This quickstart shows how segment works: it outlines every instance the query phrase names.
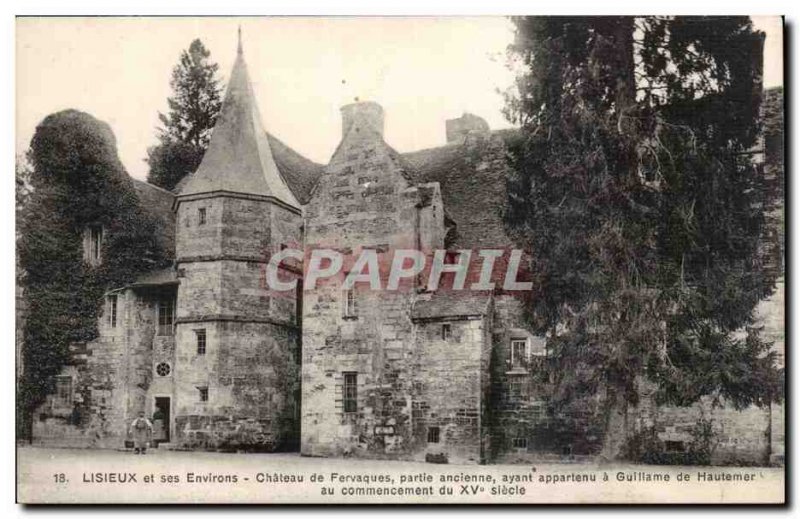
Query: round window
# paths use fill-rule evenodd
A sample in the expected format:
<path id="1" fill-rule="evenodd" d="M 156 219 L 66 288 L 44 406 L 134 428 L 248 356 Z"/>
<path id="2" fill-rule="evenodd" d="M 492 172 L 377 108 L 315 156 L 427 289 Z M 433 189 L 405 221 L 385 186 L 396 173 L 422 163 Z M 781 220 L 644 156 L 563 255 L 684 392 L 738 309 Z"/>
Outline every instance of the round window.
<path id="1" fill-rule="evenodd" d="M 157 374 L 162 377 L 167 376 L 171 373 L 171 366 L 168 364 L 170 363 L 162 362 L 158 364 L 157 364 L 155 369 Z"/>

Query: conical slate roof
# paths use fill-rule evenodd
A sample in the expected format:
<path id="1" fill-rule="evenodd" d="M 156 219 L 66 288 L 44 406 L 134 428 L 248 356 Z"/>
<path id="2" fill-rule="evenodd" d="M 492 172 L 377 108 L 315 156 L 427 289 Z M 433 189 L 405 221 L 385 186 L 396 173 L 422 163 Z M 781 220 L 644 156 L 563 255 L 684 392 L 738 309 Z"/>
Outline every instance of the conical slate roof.
<path id="1" fill-rule="evenodd" d="M 282 176 L 275 162 L 257 107 L 240 42 L 236 59 L 221 111 L 214 129 L 209 146 L 198 169 L 180 190 L 179 196 L 192 195 L 217 191 L 224 191 L 273 197 L 298 209 L 300 205 Z"/>

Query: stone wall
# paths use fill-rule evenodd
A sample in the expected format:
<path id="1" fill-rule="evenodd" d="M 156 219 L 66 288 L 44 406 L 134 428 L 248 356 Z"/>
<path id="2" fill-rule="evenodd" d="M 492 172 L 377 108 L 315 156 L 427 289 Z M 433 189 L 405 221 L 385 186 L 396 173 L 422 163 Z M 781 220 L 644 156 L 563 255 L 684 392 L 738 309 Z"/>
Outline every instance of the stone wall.
<path id="1" fill-rule="evenodd" d="M 524 317 L 524 295 L 497 294 L 495 298 L 494 324 L 492 332 L 493 350 L 490 370 L 491 378 L 490 410 L 491 458 L 494 462 L 515 463 L 525 463 L 537 460 L 554 460 L 569 459 L 587 454 L 592 440 L 590 431 L 578 440 L 557 430 L 549 403 L 550 366 L 548 362 L 545 338 L 532 334 Z M 511 343 L 516 340 L 526 340 L 527 356 L 523 362 L 512 363 Z"/>
<path id="2" fill-rule="evenodd" d="M 665 445 L 665 451 L 676 450 L 680 452 L 688 449 L 691 443 L 696 440 L 695 428 L 703 421 L 707 421 L 714 432 L 710 442 L 711 454 L 711 465 L 736 465 L 743 464 L 764 465 L 769 463 L 770 449 L 769 445 L 770 409 L 753 406 L 740 411 L 730 406 L 715 407 L 709 398 L 705 398 L 702 402 L 690 407 L 661 406 L 657 408 L 653 422 L 657 436 Z"/>
<path id="3" fill-rule="evenodd" d="M 199 323 L 185 323 L 177 327 L 176 377 L 175 382 L 175 444 L 181 448 L 261 450 L 291 449 L 297 435 L 296 406 L 295 394 L 297 383 L 296 353 L 291 347 L 297 344 L 297 332 L 289 327 L 257 322 L 211 321 Z M 195 330 L 200 328 L 206 331 L 206 354 L 197 354 Z M 200 387 L 207 389 L 207 401 L 201 401 Z"/>
<path id="4" fill-rule="evenodd" d="M 189 258 L 214 256 L 222 254 L 223 238 L 223 231 L 222 222 L 226 213 L 225 206 L 227 199 L 222 197 L 216 198 L 205 198 L 183 201 L 179 205 L 176 218 L 176 257 L 178 261 Z M 206 209 L 206 224 L 200 224 L 200 209 Z"/>
<path id="5" fill-rule="evenodd" d="M 345 315 L 341 275 L 337 279 L 319 283 L 315 288 L 305 291 L 303 304 L 302 453 L 308 455 L 347 455 L 375 457 L 408 457 L 415 446 L 411 417 L 411 387 L 414 374 L 409 362 L 416 345 L 410 311 L 417 288 L 417 280 L 406 280 L 397 291 L 371 291 L 367 285 L 357 284 L 353 293 L 357 307 L 355 315 Z M 307 254 L 314 249 L 333 248 L 346 256 L 344 271 L 348 271 L 360 251 L 369 247 L 377 251 L 384 285 L 393 253 L 396 249 L 419 249 L 421 234 L 420 208 L 439 207 L 437 215 L 431 209 L 425 220 L 425 228 L 443 224 L 440 196 L 436 187 L 415 187 L 401 157 L 384 143 L 380 132 L 374 128 L 374 109 L 370 104 L 362 115 L 356 107 L 348 109 L 347 132 L 320 180 L 305 211 Z M 343 395 L 344 373 L 357 373 L 357 410 L 345 413 Z M 429 228 L 424 235 L 431 246 L 437 246 L 444 232 Z"/>
<path id="6" fill-rule="evenodd" d="M 488 372 L 488 350 L 485 345 L 491 344 L 487 332 L 489 327 L 482 317 L 464 320 L 456 319 L 423 321 L 417 324 L 416 341 L 411 368 L 413 373 L 412 393 L 413 449 L 415 458 L 424 462 L 426 455 L 443 456 L 451 463 L 479 463 L 485 461 L 483 452 L 485 413 L 484 405 L 487 388 L 483 374 Z M 428 442 L 428 431 L 432 426 L 439 429 L 439 441 L 435 443 Z M 443 324 L 449 327 L 449 337 L 443 338 Z"/>
<path id="7" fill-rule="evenodd" d="M 271 291 L 266 282 L 266 266 L 272 254 L 287 246 L 296 247 L 301 241 L 302 218 L 299 211 L 263 198 L 232 195 L 181 201 L 178 212 L 178 269 L 181 285 L 177 303 L 174 442 L 179 448 L 269 450 L 296 448 L 298 441 L 299 381 L 298 377 L 299 347 L 299 328 L 296 290 L 287 293 Z M 198 330 L 205 330 L 206 352 L 199 354 L 197 344 Z M 200 225 L 198 210 L 206 208 L 206 222 Z M 288 275 L 299 279 L 300 270 L 289 270 Z"/>
<path id="8" fill-rule="evenodd" d="M 153 342 L 156 299 L 132 290 L 118 292 L 117 327 L 111 327 L 108 317 L 108 305 L 98 321 L 99 338 L 86 344 L 76 344 L 71 347 L 71 362 L 60 375 L 71 377 L 73 390 L 71 403 L 59 402 L 55 395 L 49 395 L 41 408 L 34 414 L 33 443 L 69 447 L 122 448 L 128 431 L 128 425 L 140 411 L 151 411 L 146 397 L 153 378 Z"/>

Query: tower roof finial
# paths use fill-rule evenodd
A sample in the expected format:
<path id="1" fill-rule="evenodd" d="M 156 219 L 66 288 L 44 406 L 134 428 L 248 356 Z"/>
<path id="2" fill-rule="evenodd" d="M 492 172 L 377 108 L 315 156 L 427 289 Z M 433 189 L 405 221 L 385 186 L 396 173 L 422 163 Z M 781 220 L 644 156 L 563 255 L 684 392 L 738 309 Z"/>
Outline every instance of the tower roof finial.
<path id="1" fill-rule="evenodd" d="M 242 44 L 242 36 L 241 25 L 239 25 L 238 28 L 238 44 L 237 51 L 238 55 L 243 53 Z"/>
<path id="2" fill-rule="evenodd" d="M 271 197 L 287 205 L 299 209 L 300 205 L 273 157 L 270 141 L 263 126 L 242 51 L 241 36 L 239 36 L 238 54 L 230 74 L 224 100 L 207 149 L 198 168 L 181 189 L 181 196 L 194 195 L 222 191 L 233 193 Z"/>

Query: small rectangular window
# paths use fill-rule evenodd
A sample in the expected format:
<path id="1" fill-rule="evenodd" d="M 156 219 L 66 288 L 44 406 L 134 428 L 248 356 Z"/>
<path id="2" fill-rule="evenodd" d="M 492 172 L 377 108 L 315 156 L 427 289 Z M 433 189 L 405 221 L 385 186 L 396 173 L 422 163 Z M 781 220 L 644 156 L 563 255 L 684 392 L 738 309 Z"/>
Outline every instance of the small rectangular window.
<path id="1" fill-rule="evenodd" d="M 199 329 L 195 331 L 196 337 L 197 355 L 206 355 L 206 329 Z"/>
<path id="2" fill-rule="evenodd" d="M 84 236 L 84 260 L 91 265 L 96 266 L 100 264 L 101 260 L 101 254 L 103 238 L 103 228 L 99 225 L 93 225 L 86 228 Z"/>
<path id="3" fill-rule="evenodd" d="M 427 432 L 427 443 L 440 443 L 440 429 L 437 425 L 432 427 L 428 427 Z"/>
<path id="4" fill-rule="evenodd" d="M 207 220 L 206 217 L 206 207 L 202 207 L 198 209 L 198 215 L 199 225 L 205 225 Z"/>
<path id="5" fill-rule="evenodd" d="M 344 289 L 342 296 L 343 313 L 343 317 L 348 318 L 352 318 L 357 317 L 358 313 L 357 299 L 356 298 L 355 289 Z"/>
<path id="6" fill-rule="evenodd" d="M 92 227 L 91 232 L 92 260 L 99 261 L 101 253 L 102 241 L 102 228 L 98 226 Z"/>
<path id="7" fill-rule="evenodd" d="M 199 401 L 202 402 L 207 402 L 209 398 L 209 391 L 208 387 L 198 387 Z"/>
<path id="8" fill-rule="evenodd" d="M 55 380 L 55 389 L 54 404 L 58 407 L 71 407 L 72 403 L 72 395 L 73 391 L 72 386 L 72 376 L 57 376 Z"/>
<path id="9" fill-rule="evenodd" d="M 516 339 L 511 341 L 511 364 L 512 368 L 527 368 L 527 340 L 523 339 Z"/>
<path id="10" fill-rule="evenodd" d="M 441 332 L 441 336 L 442 340 L 447 341 L 451 339 L 452 335 L 452 328 L 450 323 L 446 323 L 442 324 Z"/>
<path id="11" fill-rule="evenodd" d="M 523 437 L 516 437 L 512 439 L 512 447 L 516 449 L 527 449 L 528 445 L 528 439 Z"/>
<path id="12" fill-rule="evenodd" d="M 685 448 L 683 441 L 665 441 L 665 450 L 668 452 L 684 452 Z"/>
<path id="13" fill-rule="evenodd" d="M 158 305 L 158 336 L 173 336 L 174 314 L 174 299 L 167 299 L 165 300 L 161 300 Z"/>
<path id="14" fill-rule="evenodd" d="M 118 302 L 118 297 L 115 293 L 108 296 L 108 324 L 110 328 L 116 328 L 117 324 L 117 320 L 118 310 L 117 306 Z"/>
<path id="15" fill-rule="evenodd" d="M 357 399 L 357 372 L 345 372 L 343 375 L 343 405 L 345 413 L 356 413 L 358 408 Z"/>

